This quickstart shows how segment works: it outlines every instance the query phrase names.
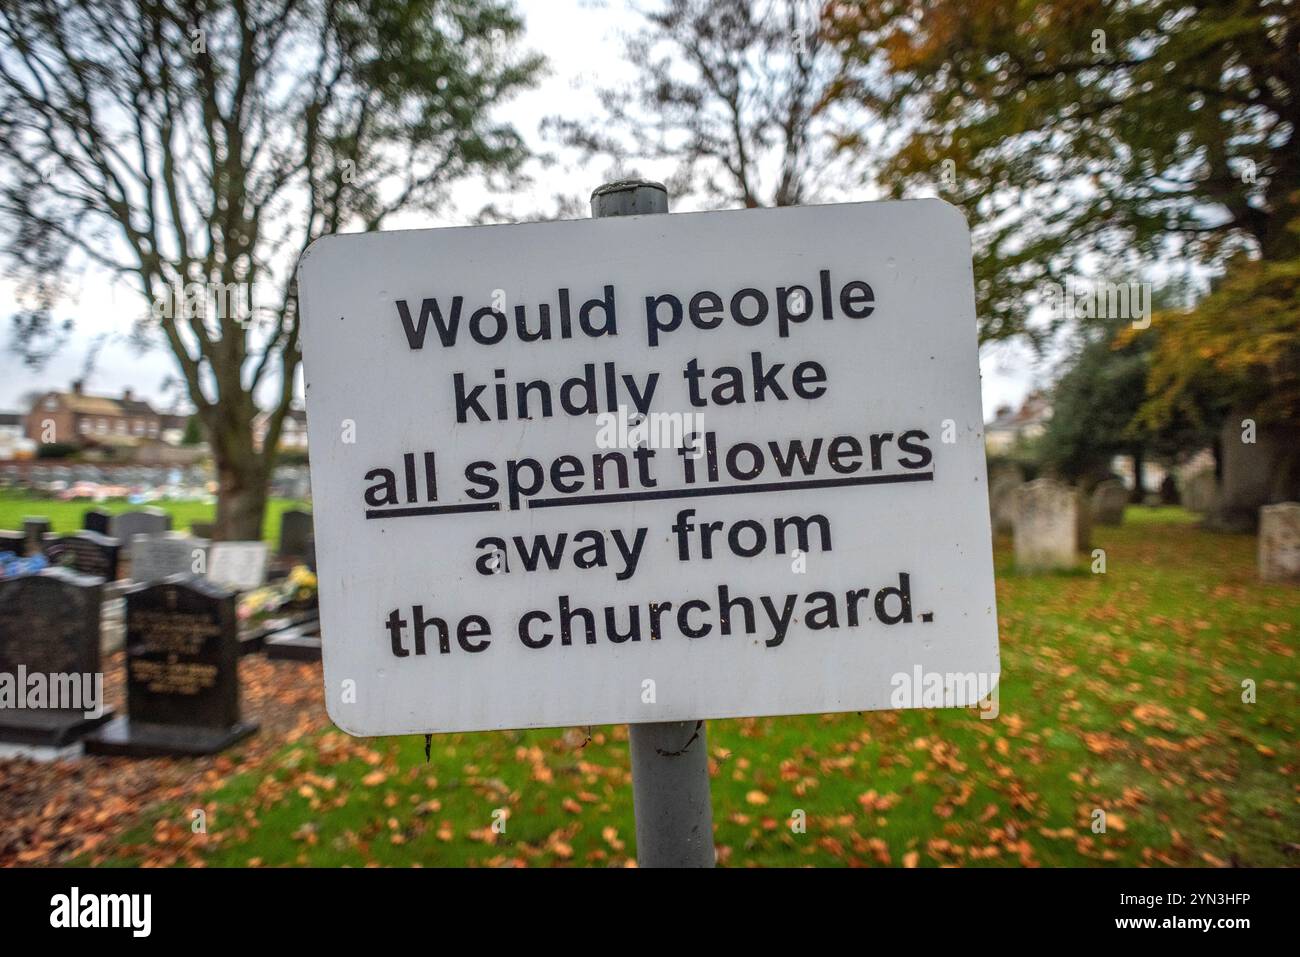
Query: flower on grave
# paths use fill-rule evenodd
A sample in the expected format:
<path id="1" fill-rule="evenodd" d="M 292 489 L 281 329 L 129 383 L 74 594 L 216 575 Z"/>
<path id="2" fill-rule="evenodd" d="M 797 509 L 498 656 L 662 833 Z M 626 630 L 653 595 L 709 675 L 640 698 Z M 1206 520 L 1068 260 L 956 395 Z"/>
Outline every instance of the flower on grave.
<path id="1" fill-rule="evenodd" d="M 317 586 L 317 580 L 316 575 L 309 570 L 306 566 L 298 565 L 293 568 L 288 576 L 288 580 L 294 584 L 298 589 L 310 589 L 314 590 Z"/>
<path id="2" fill-rule="evenodd" d="M 244 594 L 240 599 L 237 613 L 240 620 L 247 620 L 261 614 L 277 609 L 283 602 L 283 597 L 275 588 L 260 588 Z"/>
<path id="3" fill-rule="evenodd" d="M 317 589 L 317 578 L 306 566 L 296 566 L 291 571 L 286 580 L 290 594 L 290 600 L 301 602 L 308 601 L 315 596 Z"/>
<path id="4" fill-rule="evenodd" d="M 0 578 L 11 578 L 35 574 L 47 567 L 49 563 L 44 555 L 36 555 L 28 557 L 21 557 L 11 552 L 2 552 L 0 556 Z"/>

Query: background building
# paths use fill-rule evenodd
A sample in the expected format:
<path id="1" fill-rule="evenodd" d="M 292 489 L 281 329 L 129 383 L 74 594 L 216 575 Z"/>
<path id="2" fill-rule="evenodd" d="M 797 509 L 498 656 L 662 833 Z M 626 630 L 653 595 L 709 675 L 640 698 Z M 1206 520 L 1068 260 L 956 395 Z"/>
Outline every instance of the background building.
<path id="1" fill-rule="evenodd" d="M 307 422 L 305 410 L 296 407 L 290 409 L 286 414 L 281 431 L 279 445 L 280 451 L 306 451 L 308 447 Z M 253 435 L 255 446 L 260 452 L 262 448 L 271 413 L 264 411 L 257 414 L 253 421 Z"/>
<path id="2" fill-rule="evenodd" d="M 95 396 L 84 393 L 82 380 L 76 380 L 68 392 L 47 392 L 37 398 L 25 418 L 25 436 L 39 444 L 58 444 L 81 448 L 93 446 L 133 446 L 159 441 L 162 427 L 161 417 L 147 401 L 135 398 L 131 389 L 126 389 L 120 397 Z"/>
<path id="3" fill-rule="evenodd" d="M 993 455 L 1005 454 L 1018 446 L 1034 440 L 1043 434 L 1051 417 L 1051 404 L 1043 392 L 1035 390 L 1026 397 L 1018 410 L 1006 405 L 998 407 L 993 418 L 985 427 L 985 441 L 988 454 Z"/>

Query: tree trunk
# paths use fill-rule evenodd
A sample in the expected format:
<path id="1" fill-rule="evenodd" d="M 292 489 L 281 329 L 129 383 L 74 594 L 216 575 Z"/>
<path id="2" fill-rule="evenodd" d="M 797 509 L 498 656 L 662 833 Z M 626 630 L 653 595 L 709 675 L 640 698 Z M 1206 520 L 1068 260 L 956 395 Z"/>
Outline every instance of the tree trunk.
<path id="1" fill-rule="evenodd" d="M 214 460 L 218 479 L 218 497 L 214 536 L 219 541 L 261 541 L 268 494 L 268 475 L 266 458 L 255 451 L 249 418 L 236 416 L 224 416 L 210 427 Z"/>
<path id="2" fill-rule="evenodd" d="M 1135 504 L 1143 504 L 1145 496 L 1145 490 L 1143 477 L 1144 467 L 1144 453 L 1140 450 L 1134 450 L 1131 457 L 1134 471 L 1134 488 L 1130 496 L 1130 503 Z"/>
<path id="3" fill-rule="evenodd" d="M 263 536 L 263 526 L 268 496 L 266 483 L 259 468 L 251 475 L 219 462 L 217 468 L 219 486 L 214 538 L 220 541 L 260 541 Z"/>

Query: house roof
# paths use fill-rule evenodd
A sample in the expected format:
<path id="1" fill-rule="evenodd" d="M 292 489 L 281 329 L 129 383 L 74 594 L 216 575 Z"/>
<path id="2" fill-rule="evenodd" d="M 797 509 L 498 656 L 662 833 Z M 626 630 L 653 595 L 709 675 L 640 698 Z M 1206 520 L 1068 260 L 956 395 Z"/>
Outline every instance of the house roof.
<path id="1" fill-rule="evenodd" d="M 157 414 L 147 401 L 133 398 L 97 396 L 82 393 L 57 391 L 48 393 L 42 397 L 41 401 L 53 396 L 59 399 L 64 408 L 78 414 L 105 416 L 152 416 Z"/>
<path id="2" fill-rule="evenodd" d="M 1046 422 L 1051 416 L 1051 404 L 1041 392 L 1031 392 L 1025 399 L 1019 408 L 1014 410 L 1008 406 L 1000 407 L 992 420 L 986 424 L 986 431 L 1015 431 L 1034 425 Z"/>
<path id="3" fill-rule="evenodd" d="M 118 401 L 110 398 L 84 395 L 78 395 L 74 393 L 61 393 L 60 397 L 65 407 L 74 412 L 95 415 L 119 415 L 124 414 Z"/>
<path id="4" fill-rule="evenodd" d="M 301 424 L 305 424 L 307 417 L 305 410 L 291 407 L 286 414 L 285 420 L 293 420 Z M 263 410 L 254 417 L 254 421 L 260 425 L 268 420 L 271 414 L 269 411 Z"/>

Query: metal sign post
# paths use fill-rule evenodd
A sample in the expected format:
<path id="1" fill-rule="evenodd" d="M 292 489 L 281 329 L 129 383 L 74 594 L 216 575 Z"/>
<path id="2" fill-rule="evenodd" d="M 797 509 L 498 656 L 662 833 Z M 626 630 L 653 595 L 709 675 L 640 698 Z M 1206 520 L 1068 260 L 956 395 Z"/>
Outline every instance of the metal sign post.
<path id="1" fill-rule="evenodd" d="M 632 724 L 629 728 L 638 864 L 642 867 L 713 867 L 715 862 L 705 722 L 701 720 Z M 632 180 L 607 184 L 594 191 L 590 200 L 593 218 L 619 216 L 668 213 L 668 196 L 663 184 Z"/>

